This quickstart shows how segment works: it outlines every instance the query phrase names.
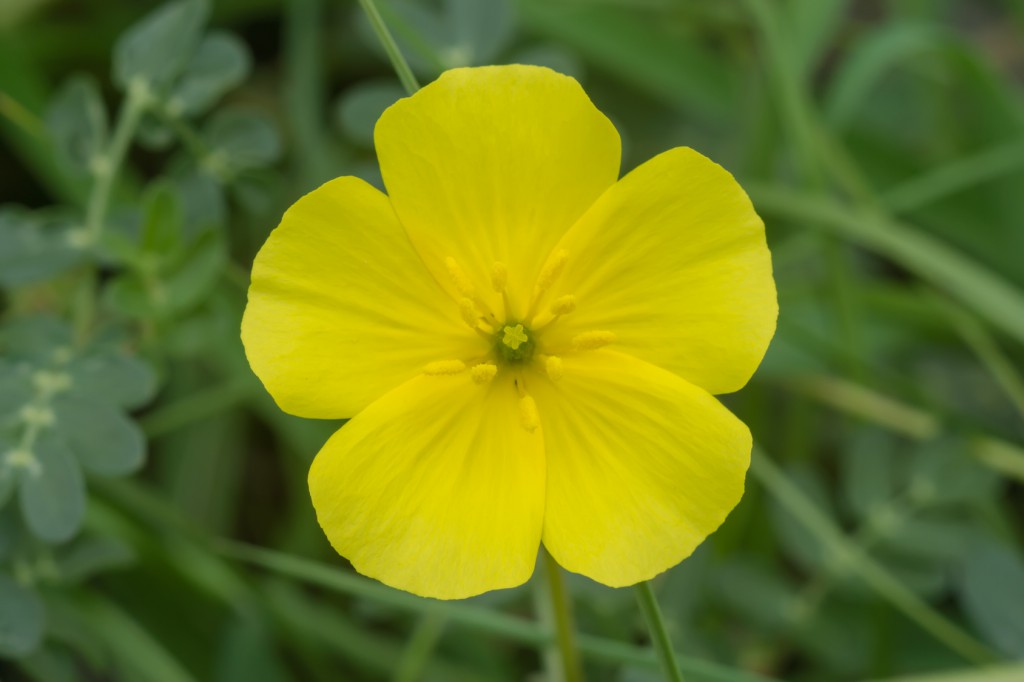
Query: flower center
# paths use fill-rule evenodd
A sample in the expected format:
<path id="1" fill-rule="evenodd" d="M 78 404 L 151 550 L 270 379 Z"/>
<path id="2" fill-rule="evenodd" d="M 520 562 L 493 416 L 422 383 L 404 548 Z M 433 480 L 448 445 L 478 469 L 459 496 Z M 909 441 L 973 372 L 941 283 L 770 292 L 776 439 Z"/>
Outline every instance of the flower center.
<path id="1" fill-rule="evenodd" d="M 528 362 L 532 357 L 535 350 L 535 340 L 532 332 L 521 323 L 515 322 L 510 322 L 499 328 L 495 336 L 494 348 L 498 357 L 508 363 L 512 364 Z"/>

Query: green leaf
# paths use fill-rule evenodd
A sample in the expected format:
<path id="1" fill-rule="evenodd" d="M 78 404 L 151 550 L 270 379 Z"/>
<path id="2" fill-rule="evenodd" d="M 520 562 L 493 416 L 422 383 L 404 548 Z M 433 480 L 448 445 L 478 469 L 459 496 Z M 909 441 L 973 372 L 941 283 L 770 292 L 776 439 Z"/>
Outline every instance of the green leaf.
<path id="1" fill-rule="evenodd" d="M 28 657 L 18 661 L 18 667 L 35 682 L 79 682 L 82 678 L 78 660 L 69 650 L 45 645 Z M 47 613 L 48 618 L 52 614 Z"/>
<path id="2" fill-rule="evenodd" d="M 838 29 L 842 26 L 848 12 L 851 0 L 792 0 L 783 6 L 787 10 L 785 24 L 787 28 L 787 37 L 790 41 L 789 51 L 792 62 L 792 68 L 804 78 L 811 75 L 829 46 L 831 40 Z"/>
<path id="3" fill-rule="evenodd" d="M 9 206 L 0 208 L 0 286 L 18 286 L 33 283 L 50 278 L 70 268 L 82 260 L 82 252 L 72 245 L 68 223 L 59 216 L 45 216 Z"/>
<path id="4" fill-rule="evenodd" d="M 167 87 L 181 72 L 192 56 L 199 42 L 209 9 L 207 0 L 180 0 L 161 6 L 127 30 L 118 40 L 114 47 L 113 68 L 113 78 L 116 84 L 126 90 L 132 83 L 141 81 L 158 90 Z"/>
<path id="5" fill-rule="evenodd" d="M 586 72 L 584 62 L 571 51 L 555 43 L 541 43 L 534 45 L 530 45 L 515 51 L 510 57 L 507 63 L 543 66 L 582 81 Z"/>
<path id="6" fill-rule="evenodd" d="M 119 540 L 107 537 L 75 539 L 67 548 L 62 548 L 56 559 L 61 576 L 64 580 L 72 582 L 82 582 L 98 574 L 130 565 L 135 560 L 135 554 L 131 548 Z"/>
<path id="7" fill-rule="evenodd" d="M 17 658 L 25 656 L 33 652 L 41 642 L 43 634 L 45 617 L 43 604 L 35 593 L 23 587 L 4 574 L 0 574 L 0 650 L 0 657 L 9 658 Z"/>
<path id="8" fill-rule="evenodd" d="M 150 188 L 143 199 L 143 222 L 141 236 L 141 250 L 151 256 L 164 256 L 178 248 L 181 242 L 182 226 L 182 212 L 179 200 L 172 187 L 162 182 Z"/>
<path id="9" fill-rule="evenodd" d="M 144 149 L 156 152 L 168 151 L 176 141 L 175 131 L 155 112 L 146 110 L 140 118 L 135 137 L 135 141 Z"/>
<path id="10" fill-rule="evenodd" d="M 18 513 L 15 507 L 12 505 L 8 507 L 0 507 L 0 562 L 5 562 L 13 552 L 24 532 Z"/>
<path id="11" fill-rule="evenodd" d="M 33 389 L 31 381 L 31 369 L 25 364 L 16 364 L 0 360 L 0 432 L 8 424 L 18 410 L 32 399 Z"/>
<path id="12" fill-rule="evenodd" d="M 4 508 L 11 497 L 14 490 L 16 481 L 13 472 L 10 467 L 4 465 L 3 458 L 11 449 L 11 445 L 0 440 L 0 509 Z"/>
<path id="13" fill-rule="evenodd" d="M 815 535 L 785 510 L 784 506 L 773 502 L 770 510 L 771 520 L 781 544 L 789 556 L 808 571 L 834 570 L 832 563 L 836 558 L 834 553 L 817 539 Z M 802 467 L 790 471 L 789 475 L 795 485 L 806 495 L 817 504 L 818 509 L 830 519 L 835 520 L 835 515 L 827 488 L 824 481 L 816 470 Z"/>
<path id="14" fill-rule="evenodd" d="M 995 495 L 1001 483 L 996 473 L 973 458 L 967 443 L 959 438 L 948 438 L 923 444 L 915 451 L 908 493 L 920 504 L 932 506 L 955 505 L 986 502 Z"/>
<path id="15" fill-rule="evenodd" d="M 97 160 L 103 152 L 107 143 L 108 127 L 108 117 L 96 80 L 90 76 L 75 76 L 70 79 L 57 91 L 46 113 L 46 123 L 57 154 L 74 169 L 88 171 L 94 168 Z"/>
<path id="16" fill-rule="evenodd" d="M 774 216 L 782 215 L 813 229 L 840 236 L 892 260 L 942 291 L 946 291 L 993 325 L 1005 331 L 1019 341 L 1024 341 L 1024 292 L 1004 279 L 952 247 L 911 226 L 881 217 L 875 211 L 855 210 L 836 201 L 806 195 L 779 187 L 747 183 L 746 188 L 759 211 Z"/>
<path id="17" fill-rule="evenodd" d="M 836 73 L 831 79 L 825 103 L 825 116 L 833 128 L 841 130 L 849 127 L 856 119 L 857 114 L 866 103 L 872 101 L 871 90 L 894 67 L 920 52 L 931 51 L 948 45 L 955 37 L 949 31 L 930 25 L 903 23 L 891 23 L 881 26 L 879 30 L 864 33 L 863 38 L 853 45 L 845 59 L 840 63 Z"/>
<path id="18" fill-rule="evenodd" d="M 902 519 L 887 531 L 882 541 L 883 546 L 896 555 L 914 558 L 924 561 L 945 563 L 961 559 L 972 539 L 978 531 L 974 524 L 962 518 L 937 516 L 933 514 L 928 516 L 916 516 Z"/>
<path id="19" fill-rule="evenodd" d="M 187 241 L 192 241 L 208 230 L 223 227 L 227 221 L 227 207 L 223 192 L 216 180 L 209 175 L 199 171 L 193 171 L 173 180 L 174 188 L 180 198 L 183 211 L 183 233 Z"/>
<path id="20" fill-rule="evenodd" d="M 65 322 L 51 315 L 34 315 L 15 319 L 0 328 L 0 352 L 11 358 L 48 364 L 53 362 L 55 354 L 69 351 L 72 341 L 71 330 Z"/>
<path id="21" fill-rule="evenodd" d="M 975 544 L 967 554 L 962 577 L 961 592 L 963 606 L 969 618 L 990 643 L 1009 656 L 1024 657 L 1024 566 L 1024 560 L 1018 550 L 993 540 L 985 540 Z"/>
<path id="22" fill-rule="evenodd" d="M 98 397 L 107 403 L 127 409 L 138 408 L 151 400 L 156 390 L 156 379 L 152 369 L 146 362 L 117 348 L 106 347 L 94 349 L 86 356 L 74 359 L 69 367 L 73 383 L 73 390 L 86 395 Z"/>
<path id="23" fill-rule="evenodd" d="M 21 471 L 19 490 L 20 505 L 27 525 L 34 535 L 47 542 L 62 543 L 76 534 L 85 518 L 85 486 L 81 470 L 73 454 L 56 434 L 48 432 L 38 438 L 32 452 L 38 467 Z"/>
<path id="24" fill-rule="evenodd" d="M 666 12 L 638 12 L 627 4 L 552 2 L 548 0 L 520 0 L 517 7 L 525 24 L 534 31 L 545 34 L 559 44 L 575 50 L 598 66 L 621 79 L 632 87 L 658 98 L 688 114 L 697 114 L 722 126 L 736 118 L 740 109 L 738 101 L 739 85 L 738 72 L 706 45 L 698 31 L 670 30 L 674 23 Z"/>
<path id="25" fill-rule="evenodd" d="M 841 480 L 846 505 L 853 513 L 862 518 L 867 517 L 876 509 L 888 502 L 896 493 L 897 477 L 893 459 L 896 455 L 894 439 L 891 435 L 876 429 L 865 428 L 860 430 L 843 451 Z"/>
<path id="26" fill-rule="evenodd" d="M 234 35 L 224 32 L 213 32 L 203 38 L 168 100 L 168 107 L 173 114 L 181 114 L 191 117 L 205 112 L 224 94 L 243 82 L 251 69 L 252 59 L 246 44 Z"/>
<path id="27" fill-rule="evenodd" d="M 385 21 L 390 25 L 399 48 L 415 72 L 432 77 L 447 69 L 495 63 L 514 37 L 516 14 L 510 0 L 443 0 L 434 7 L 427 3 L 404 0 L 389 0 L 380 4 Z M 374 39 L 370 23 L 364 19 L 358 27 L 377 53 L 384 53 L 378 41 Z"/>
<path id="28" fill-rule="evenodd" d="M 227 260 L 226 246 L 220 233 L 210 231 L 200 236 L 179 260 L 175 267 L 163 280 L 165 295 L 162 309 L 168 313 L 176 313 L 184 311 L 194 306 L 204 299 L 219 277 Z"/>
<path id="29" fill-rule="evenodd" d="M 150 302 L 155 296 L 149 292 L 150 288 L 139 273 L 127 272 L 116 277 L 105 286 L 104 293 L 104 302 L 114 313 L 129 319 L 151 319 L 157 315 L 156 307 Z"/>
<path id="30" fill-rule="evenodd" d="M 268 166 L 277 161 L 281 153 L 281 143 L 276 129 L 269 119 L 257 113 L 233 109 L 227 109 L 216 113 L 207 123 L 203 130 L 203 137 L 209 148 L 212 161 L 207 162 L 217 168 L 226 168 L 230 176 L 240 171 Z"/>
<path id="31" fill-rule="evenodd" d="M 142 466 L 145 458 L 145 440 L 140 428 L 114 408 L 89 394 L 60 396 L 53 402 L 57 420 L 56 427 L 70 449 L 77 457 L 83 468 L 88 472 L 103 476 L 119 476 L 134 472 Z"/>
<path id="32" fill-rule="evenodd" d="M 360 83 L 348 89 L 338 100 L 335 110 L 335 119 L 340 130 L 353 142 L 367 148 L 373 148 L 373 133 L 376 122 L 385 109 L 406 95 L 398 82 L 393 79 L 383 79 Z"/>
<path id="33" fill-rule="evenodd" d="M 719 566 L 715 573 L 715 578 L 720 598 L 746 620 L 766 629 L 775 630 L 786 628 L 790 625 L 797 603 L 795 591 L 782 577 L 757 561 L 743 560 L 734 560 Z"/>

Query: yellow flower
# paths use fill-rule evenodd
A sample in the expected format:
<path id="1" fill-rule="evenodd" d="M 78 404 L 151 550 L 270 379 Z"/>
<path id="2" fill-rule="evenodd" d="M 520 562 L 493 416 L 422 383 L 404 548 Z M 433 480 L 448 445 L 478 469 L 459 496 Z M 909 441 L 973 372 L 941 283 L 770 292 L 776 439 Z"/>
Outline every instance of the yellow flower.
<path id="1" fill-rule="evenodd" d="M 619 179 L 620 141 L 614 126 L 596 109 L 575 80 L 539 67 L 503 66 L 453 70 L 385 111 L 376 126 L 375 143 L 388 196 L 354 177 L 335 178 L 290 207 L 256 258 L 241 334 L 251 366 L 283 410 L 309 418 L 352 418 L 321 449 L 308 480 L 318 519 L 331 543 L 359 572 L 400 589 L 435 598 L 460 598 L 524 583 L 532 572 L 541 541 L 564 568 L 615 587 L 651 578 L 687 557 L 722 522 L 741 497 L 751 449 L 749 430 L 711 395 L 736 391 L 750 379 L 774 334 L 778 306 L 763 225 L 732 175 L 691 149 L 672 148 Z"/>

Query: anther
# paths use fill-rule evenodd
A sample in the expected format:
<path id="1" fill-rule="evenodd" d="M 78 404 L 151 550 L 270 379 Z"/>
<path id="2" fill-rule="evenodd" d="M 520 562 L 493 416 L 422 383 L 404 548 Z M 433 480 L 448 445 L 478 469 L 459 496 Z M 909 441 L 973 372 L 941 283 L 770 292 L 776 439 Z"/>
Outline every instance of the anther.
<path id="1" fill-rule="evenodd" d="M 558 316 L 573 312 L 576 308 L 576 300 L 574 295 L 564 295 L 554 300 L 551 305 L 550 310 L 553 315 Z"/>
<path id="2" fill-rule="evenodd" d="M 548 356 L 545 361 L 545 370 L 549 378 L 553 381 L 559 381 L 564 375 L 564 366 L 561 358 L 556 356 Z"/>
<path id="3" fill-rule="evenodd" d="M 508 273 L 505 265 L 501 262 L 495 262 L 492 267 L 491 274 L 491 282 L 493 290 L 499 293 L 504 292 L 507 284 Z"/>
<path id="4" fill-rule="evenodd" d="M 454 285 L 461 295 L 466 297 L 473 298 L 476 290 L 455 259 L 449 256 L 445 259 L 445 264 Z"/>
<path id="5" fill-rule="evenodd" d="M 459 308 L 460 314 L 465 323 L 472 328 L 476 327 L 479 321 L 479 314 L 473 300 L 467 297 L 464 297 L 459 300 Z"/>
<path id="6" fill-rule="evenodd" d="M 490 382 L 495 376 L 497 372 L 497 366 L 490 363 L 483 363 L 475 365 L 471 368 L 470 372 L 472 380 L 477 384 L 484 384 Z"/>
<path id="7" fill-rule="evenodd" d="M 575 336 L 572 340 L 573 349 L 578 351 L 593 350 L 609 345 L 616 341 L 616 336 L 613 332 L 607 331 L 588 331 Z"/>
<path id="8" fill-rule="evenodd" d="M 455 375 L 465 371 L 466 367 L 465 363 L 459 360 L 443 360 L 430 363 L 424 367 L 423 373 L 429 376 L 436 376 Z"/>
<path id="9" fill-rule="evenodd" d="M 556 281 L 564 268 L 568 257 L 568 251 L 561 249 L 553 255 L 543 268 L 536 282 L 534 296 L 536 297 L 542 294 L 549 289 L 552 284 Z"/>
<path id="10" fill-rule="evenodd" d="M 520 421 L 522 427 L 529 432 L 534 432 L 540 425 L 539 415 L 536 404 L 532 396 L 524 395 L 519 399 Z"/>

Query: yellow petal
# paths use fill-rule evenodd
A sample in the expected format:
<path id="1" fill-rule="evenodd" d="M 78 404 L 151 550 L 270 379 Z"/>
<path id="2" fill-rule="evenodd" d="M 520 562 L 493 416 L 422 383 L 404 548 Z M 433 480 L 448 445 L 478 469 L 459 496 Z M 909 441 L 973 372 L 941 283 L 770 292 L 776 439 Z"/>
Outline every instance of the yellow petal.
<path id="1" fill-rule="evenodd" d="M 492 307 L 500 305 L 491 285 L 496 263 L 508 273 L 508 294 L 514 309 L 509 318 L 521 317 L 544 257 L 570 226 L 619 175 L 620 141 L 612 123 L 595 108 L 576 80 L 542 67 L 514 65 L 455 69 L 385 111 L 375 128 L 375 144 L 385 184 L 396 211 L 419 251 L 440 281 L 452 279 L 445 259 L 453 258 Z"/>
<path id="2" fill-rule="evenodd" d="M 283 410 L 309 418 L 349 418 L 379 396 L 419 373 L 428 362 L 480 355 L 488 346 L 461 321 L 456 303 L 447 296 L 425 268 L 391 209 L 387 197 L 361 180 L 345 177 L 331 181 L 303 197 L 288 210 L 255 259 L 248 302 L 242 324 L 242 338 L 250 365 Z"/>
<path id="3" fill-rule="evenodd" d="M 567 569 L 615 588 L 651 578 L 685 558 L 716 529 L 741 498 L 751 450 L 751 438 L 746 427 L 709 394 L 663 369 L 614 351 L 602 350 L 563 358 L 563 375 L 556 384 L 538 372 L 527 377 L 528 387 L 535 397 L 544 434 L 548 476 L 543 542 L 558 562 Z"/>
<path id="4" fill-rule="evenodd" d="M 459 376 L 418 377 L 382 397 L 340 429 L 317 455 L 309 475 L 310 490 L 320 523 L 336 551 L 350 560 L 357 571 L 393 587 L 423 596 L 444 599 L 463 598 L 490 590 L 523 584 L 533 572 L 543 521 L 545 474 L 540 430 L 531 433 L 519 425 L 518 397 L 507 374 L 480 385 L 464 374 Z"/>
<path id="5" fill-rule="evenodd" d="M 616 348 L 667 369 L 714 394 L 736 391 L 748 381 L 765 353 L 775 330 L 778 308 L 770 258 L 763 227 L 746 194 L 727 171 L 691 149 L 677 148 L 659 155 L 628 174 L 598 200 L 556 247 L 570 254 L 563 271 L 546 300 L 573 294 L 577 309 L 545 330 L 544 343 L 552 352 L 571 345 L 573 337 L 592 330 L 608 330 L 616 335 Z"/>

